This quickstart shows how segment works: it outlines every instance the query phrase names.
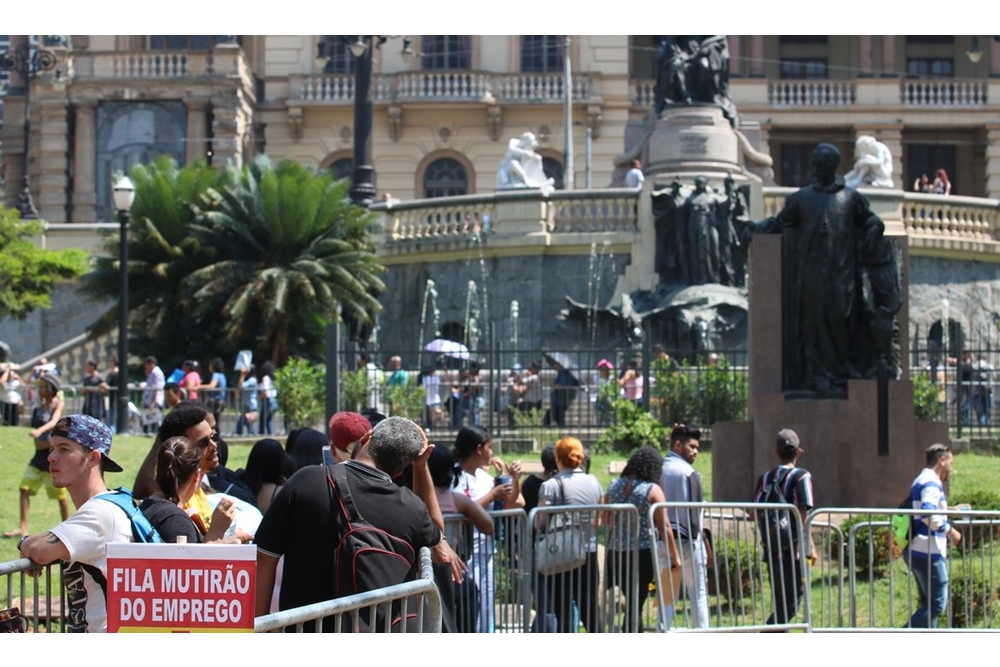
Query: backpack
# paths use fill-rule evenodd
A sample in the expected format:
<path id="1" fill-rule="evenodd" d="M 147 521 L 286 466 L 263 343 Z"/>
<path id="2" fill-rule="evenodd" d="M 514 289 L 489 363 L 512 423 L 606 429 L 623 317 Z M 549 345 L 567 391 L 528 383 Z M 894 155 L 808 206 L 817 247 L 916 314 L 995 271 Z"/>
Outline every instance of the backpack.
<path id="1" fill-rule="evenodd" d="M 758 529 L 764 549 L 769 554 L 776 554 L 788 551 L 798 543 L 798 528 L 788 509 L 772 509 L 757 512 Z M 771 472 L 771 479 L 764 487 L 760 502 L 771 504 L 791 504 L 784 492 L 790 477 L 793 487 L 805 474 L 806 470 L 798 468 L 789 469 L 778 468 Z"/>
<path id="2" fill-rule="evenodd" d="M 334 597 L 338 598 L 397 585 L 410 579 L 416 562 L 416 549 L 407 541 L 397 537 L 373 525 L 360 515 L 353 499 L 348 482 L 345 464 L 327 465 L 327 477 L 332 491 L 331 508 L 337 530 L 336 544 L 333 557 L 334 579 Z M 386 605 L 379 605 L 375 610 L 375 619 L 371 618 L 371 606 L 360 610 L 359 615 L 363 630 L 374 624 L 375 631 L 384 631 L 386 619 Z M 395 600 L 390 607 L 391 627 L 395 630 L 401 621 L 401 600 Z M 416 616 L 415 607 L 411 602 L 406 620 L 408 631 Z M 352 631 L 348 614 L 342 631 Z"/>
<path id="3" fill-rule="evenodd" d="M 163 539 L 135 503 L 131 491 L 123 487 L 119 487 L 105 493 L 99 494 L 95 497 L 111 502 L 121 508 L 130 518 L 134 542 L 141 543 L 164 543 Z"/>
<path id="4" fill-rule="evenodd" d="M 911 526 L 913 517 L 910 515 L 893 515 L 891 518 L 891 532 L 892 538 L 901 551 L 907 547 L 911 533 Z M 900 504 L 897 509 L 913 509 L 913 504 L 912 498 L 909 493 Z"/>
<path id="5" fill-rule="evenodd" d="M 134 542 L 139 543 L 164 543 L 163 539 L 135 503 L 130 490 L 123 487 L 119 487 L 100 494 L 94 497 L 108 501 L 118 506 L 129 516 Z M 107 584 L 105 576 L 98 567 L 80 562 L 79 565 L 84 571 L 88 572 L 107 597 Z"/>

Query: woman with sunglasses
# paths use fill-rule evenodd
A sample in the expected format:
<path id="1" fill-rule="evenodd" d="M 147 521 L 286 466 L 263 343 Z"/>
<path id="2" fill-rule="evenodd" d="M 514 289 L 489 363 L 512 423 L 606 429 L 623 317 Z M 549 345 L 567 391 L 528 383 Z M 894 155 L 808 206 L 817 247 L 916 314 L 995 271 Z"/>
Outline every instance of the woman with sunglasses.
<path id="1" fill-rule="evenodd" d="M 192 513 L 183 509 L 195 495 L 201 480 L 201 466 L 203 451 L 212 439 L 210 435 L 196 443 L 183 436 L 177 436 L 166 439 L 157 450 L 155 475 L 157 490 L 141 504 L 140 509 L 166 542 L 175 543 L 180 535 L 189 543 L 222 542 L 236 514 L 236 504 L 228 499 L 221 500 L 211 515 L 210 528 L 206 529 L 197 512 Z"/>

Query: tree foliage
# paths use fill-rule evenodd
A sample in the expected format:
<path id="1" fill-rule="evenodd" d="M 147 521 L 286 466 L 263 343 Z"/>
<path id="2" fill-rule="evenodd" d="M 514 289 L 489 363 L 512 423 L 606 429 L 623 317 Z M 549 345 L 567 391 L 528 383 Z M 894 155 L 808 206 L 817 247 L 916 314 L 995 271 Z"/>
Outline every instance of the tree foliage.
<path id="1" fill-rule="evenodd" d="M 70 249 L 56 251 L 40 248 L 31 240 L 42 232 L 42 223 L 35 221 L 21 221 L 18 211 L 0 206 L 0 317 L 13 317 L 22 320 L 35 309 L 51 307 L 51 292 L 57 282 L 75 278 L 87 271 L 86 255 L 82 250 Z"/>
<path id="2" fill-rule="evenodd" d="M 182 283 L 187 276 L 210 261 L 211 249 L 202 245 L 190 232 L 196 211 L 193 205 L 208 188 L 219 183 L 224 175 L 200 161 L 180 169 L 171 157 L 165 156 L 150 164 L 136 166 L 128 172 L 136 190 L 129 227 L 128 252 L 130 348 L 142 355 L 155 353 L 163 366 L 176 366 L 185 358 L 220 355 L 228 351 L 220 346 L 216 318 L 199 321 L 193 317 L 193 295 Z M 117 234 L 109 234 L 105 241 L 105 255 L 97 258 L 95 268 L 83 278 L 84 292 L 96 298 L 116 300 L 115 304 L 100 315 L 90 329 L 99 335 L 113 330 L 117 323 L 119 284 L 119 242 Z"/>
<path id="3" fill-rule="evenodd" d="M 201 161 L 180 169 L 169 156 L 129 170 L 137 191 L 129 231 L 129 299 L 131 348 L 140 354 L 154 353 L 168 366 L 187 358 L 231 357 L 238 349 L 249 349 L 280 366 L 291 354 L 315 361 L 322 357 L 324 327 L 339 311 L 369 322 L 380 308 L 375 295 L 385 288 L 379 276 L 385 270 L 376 259 L 368 235 L 376 217 L 348 200 L 346 181 L 335 182 L 328 172 L 317 174 L 290 160 L 273 167 L 263 155 L 242 169 L 215 170 Z M 106 255 L 84 279 L 85 292 L 100 299 L 118 299 L 118 239 L 110 234 L 105 243 Z M 117 305 L 102 313 L 91 329 L 99 334 L 113 329 L 117 318 Z"/>
<path id="4" fill-rule="evenodd" d="M 325 414 L 325 369 L 321 366 L 298 358 L 294 358 L 276 372 L 275 379 L 278 404 L 290 428 L 311 428 L 322 422 Z"/>
<path id="5" fill-rule="evenodd" d="M 376 219 L 374 215 L 347 200 L 347 180 L 335 182 L 329 173 L 316 174 L 290 159 L 274 166 L 262 155 L 239 173 L 231 172 L 228 184 L 205 192 L 196 224 L 191 227 L 194 237 L 214 251 L 210 262 L 187 277 L 184 283 L 195 299 L 194 315 L 221 314 L 221 335 L 235 350 L 243 347 L 266 350 L 270 359 L 280 365 L 291 353 L 317 359 L 323 349 L 324 324 L 337 316 L 338 306 L 355 318 L 369 322 L 381 308 L 373 294 L 385 289 L 379 275 L 384 271 L 367 236 Z"/>

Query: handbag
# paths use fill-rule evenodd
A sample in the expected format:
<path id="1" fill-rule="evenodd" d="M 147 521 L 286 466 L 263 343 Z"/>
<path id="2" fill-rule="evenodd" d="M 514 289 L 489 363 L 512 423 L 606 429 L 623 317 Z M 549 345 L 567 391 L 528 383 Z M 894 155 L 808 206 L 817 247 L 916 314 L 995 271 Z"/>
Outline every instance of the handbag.
<path id="1" fill-rule="evenodd" d="M 19 608 L 15 607 L 8 609 L 0 610 L 0 633 L 25 633 L 28 625 L 28 619 L 21 614 Z"/>
<path id="2" fill-rule="evenodd" d="M 259 419 L 259 413 L 256 409 L 245 413 L 245 421 L 250 424 L 256 423 Z"/>
<path id="3" fill-rule="evenodd" d="M 561 514 L 552 517 L 548 528 L 538 536 L 535 549 L 536 559 L 536 568 L 540 574 L 547 575 L 561 574 L 580 567 L 586 563 L 587 557 L 586 544 L 583 533 L 583 527 L 575 523 L 568 516 Z M 565 497 L 562 478 L 558 480 L 564 503 Z"/>

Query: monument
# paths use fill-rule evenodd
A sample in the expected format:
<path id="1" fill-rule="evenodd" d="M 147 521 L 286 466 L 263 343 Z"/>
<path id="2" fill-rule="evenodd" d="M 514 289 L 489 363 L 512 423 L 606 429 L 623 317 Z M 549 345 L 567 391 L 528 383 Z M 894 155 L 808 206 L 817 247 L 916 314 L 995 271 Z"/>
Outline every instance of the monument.
<path id="1" fill-rule="evenodd" d="M 746 500 L 752 493 L 755 476 L 773 465 L 773 437 L 782 427 L 798 432 L 808 456 L 803 462 L 813 472 L 817 506 L 864 507 L 894 507 L 923 463 L 923 450 L 933 442 L 949 442 L 945 423 L 916 422 L 905 355 L 899 355 L 899 333 L 907 331 L 907 238 L 904 232 L 884 223 L 865 194 L 848 186 L 836 173 L 841 157 L 833 145 L 819 144 L 812 156 L 813 181 L 788 197 L 781 211 L 771 218 L 744 227 L 742 241 L 749 246 L 749 309 L 750 419 L 745 422 L 718 422 L 712 426 L 714 475 L 713 498 L 723 501 Z"/>

